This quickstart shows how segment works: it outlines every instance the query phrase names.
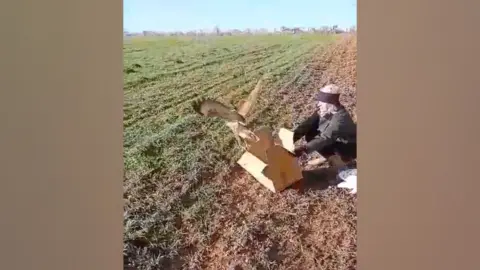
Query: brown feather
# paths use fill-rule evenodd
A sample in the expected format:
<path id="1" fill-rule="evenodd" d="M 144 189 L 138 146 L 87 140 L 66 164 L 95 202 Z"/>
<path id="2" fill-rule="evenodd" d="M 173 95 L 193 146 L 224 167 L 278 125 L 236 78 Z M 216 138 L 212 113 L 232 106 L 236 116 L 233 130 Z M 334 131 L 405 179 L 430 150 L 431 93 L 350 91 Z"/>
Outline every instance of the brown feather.
<path id="1" fill-rule="evenodd" d="M 238 111 L 238 114 L 244 117 L 249 113 L 252 107 L 253 107 L 257 100 L 260 92 L 262 88 L 261 86 L 264 79 L 260 79 L 253 90 L 245 100 L 241 100 L 239 103 L 237 111 Z"/>

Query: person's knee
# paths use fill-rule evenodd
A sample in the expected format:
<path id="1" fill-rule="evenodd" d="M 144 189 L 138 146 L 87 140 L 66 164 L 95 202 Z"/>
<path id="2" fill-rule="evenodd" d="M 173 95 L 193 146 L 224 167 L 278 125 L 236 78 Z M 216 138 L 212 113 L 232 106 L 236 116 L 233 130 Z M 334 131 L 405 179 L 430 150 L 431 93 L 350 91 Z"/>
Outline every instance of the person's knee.
<path id="1" fill-rule="evenodd" d="M 347 150 L 347 154 L 353 158 L 354 160 L 357 156 L 357 147 L 356 143 L 350 143 L 349 145 L 348 143 Z"/>
<path id="2" fill-rule="evenodd" d="M 318 118 L 314 116 L 311 116 L 298 125 L 293 131 L 294 135 L 293 136 L 294 143 L 295 142 L 299 140 L 303 137 L 305 136 L 307 142 L 311 140 L 317 136 L 318 134 Z"/>
<path id="3" fill-rule="evenodd" d="M 335 155 L 335 150 L 332 145 L 329 145 L 325 147 L 316 151 L 322 156 L 327 159 Z"/>
<path id="4" fill-rule="evenodd" d="M 350 143 L 346 144 L 341 144 L 337 146 L 335 151 L 337 155 L 339 155 L 342 159 L 343 160 L 348 162 L 354 159 L 356 159 L 357 155 L 356 150 L 356 143 Z"/>
<path id="5" fill-rule="evenodd" d="M 307 129 L 315 128 L 316 125 L 318 127 L 319 118 L 318 114 L 315 113 L 303 121 L 299 124 L 298 128 L 302 128 Z"/>
<path id="6" fill-rule="evenodd" d="M 318 132 L 313 131 L 313 132 L 311 131 L 309 132 L 305 135 L 305 139 L 307 143 L 314 139 L 315 139 L 315 138 L 318 134 Z"/>

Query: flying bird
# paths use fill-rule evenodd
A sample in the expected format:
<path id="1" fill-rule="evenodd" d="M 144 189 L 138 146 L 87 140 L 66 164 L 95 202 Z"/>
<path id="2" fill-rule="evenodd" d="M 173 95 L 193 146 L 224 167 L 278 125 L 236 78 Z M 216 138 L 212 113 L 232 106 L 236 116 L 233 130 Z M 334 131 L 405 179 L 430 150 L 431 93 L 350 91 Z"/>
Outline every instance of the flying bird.
<path id="1" fill-rule="evenodd" d="M 233 110 L 220 102 L 210 99 L 203 99 L 193 102 L 192 106 L 195 112 L 204 116 L 211 117 L 218 117 L 224 120 L 226 125 L 233 131 L 236 141 L 242 148 L 246 149 L 249 142 L 257 142 L 259 139 L 247 126 L 245 118 L 255 103 L 261 90 L 262 79 L 260 79 L 253 90 L 245 100 L 241 100 L 238 105 L 236 110 Z M 244 141 L 244 145 L 242 145 L 242 138 Z"/>

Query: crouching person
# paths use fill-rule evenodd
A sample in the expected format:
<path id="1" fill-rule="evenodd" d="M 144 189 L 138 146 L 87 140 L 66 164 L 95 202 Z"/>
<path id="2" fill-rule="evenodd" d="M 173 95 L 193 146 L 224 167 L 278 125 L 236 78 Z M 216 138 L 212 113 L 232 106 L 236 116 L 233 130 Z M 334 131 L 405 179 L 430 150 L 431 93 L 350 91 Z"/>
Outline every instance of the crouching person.
<path id="1" fill-rule="evenodd" d="M 295 148 L 295 154 L 297 157 L 317 151 L 323 158 L 315 160 L 309 164 L 318 165 L 326 161 L 332 166 L 339 167 L 356 159 L 356 125 L 349 113 L 341 104 L 339 100 L 340 94 L 340 90 L 338 86 L 331 84 L 322 88 L 316 96 L 317 107 L 317 111 L 301 123 L 294 131 L 294 143 L 304 137 L 307 143 Z"/>

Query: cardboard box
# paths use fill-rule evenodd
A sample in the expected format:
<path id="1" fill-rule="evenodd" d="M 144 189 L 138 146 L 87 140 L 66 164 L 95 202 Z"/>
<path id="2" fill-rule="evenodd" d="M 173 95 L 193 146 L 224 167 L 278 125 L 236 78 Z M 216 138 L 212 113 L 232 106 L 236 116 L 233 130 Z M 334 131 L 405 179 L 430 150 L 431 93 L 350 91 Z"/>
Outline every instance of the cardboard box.
<path id="1" fill-rule="evenodd" d="M 273 192 L 277 192 L 281 191 L 302 179 L 302 171 L 293 152 L 294 148 L 293 135 L 292 131 L 282 128 L 278 133 L 279 140 L 275 141 L 272 135 L 272 131 L 266 127 L 254 132 L 259 137 L 259 141 L 251 144 L 247 150 L 237 162 L 243 168 L 253 176 L 259 182 Z"/>

